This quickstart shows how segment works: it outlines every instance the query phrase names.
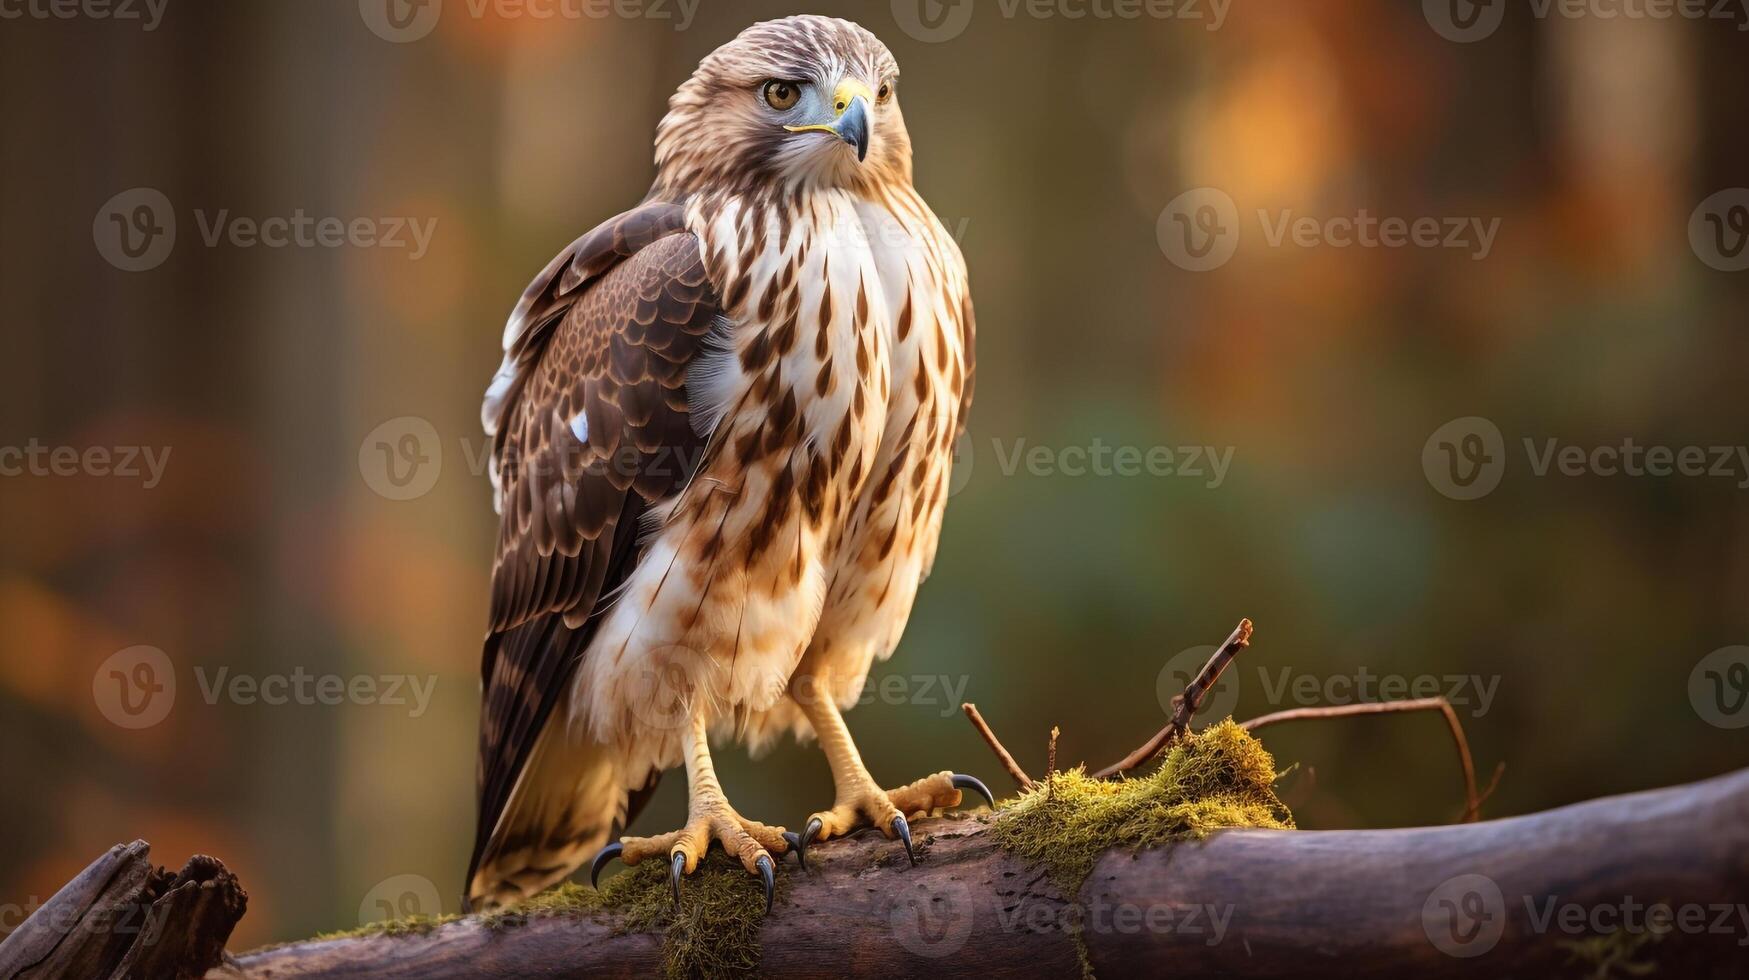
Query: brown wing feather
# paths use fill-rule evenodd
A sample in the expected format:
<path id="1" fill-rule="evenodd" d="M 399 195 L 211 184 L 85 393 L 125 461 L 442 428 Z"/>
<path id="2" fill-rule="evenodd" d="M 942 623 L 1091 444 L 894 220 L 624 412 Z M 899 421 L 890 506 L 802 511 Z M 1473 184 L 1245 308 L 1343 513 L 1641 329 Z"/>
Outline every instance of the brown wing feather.
<path id="1" fill-rule="evenodd" d="M 704 442 L 691 425 L 685 387 L 687 368 L 718 320 L 719 302 L 705 275 L 697 239 L 683 230 L 677 207 L 652 203 L 621 216 L 582 237 L 550 264 L 524 295 L 507 336 L 507 365 L 514 365 L 497 420 L 494 454 L 503 517 L 492 582 L 491 626 L 482 657 L 482 712 L 478 762 L 479 826 L 467 880 L 471 880 L 530 752 L 582 655 L 600 608 L 637 563 L 639 519 L 648 509 L 684 486 L 704 449 Z"/>

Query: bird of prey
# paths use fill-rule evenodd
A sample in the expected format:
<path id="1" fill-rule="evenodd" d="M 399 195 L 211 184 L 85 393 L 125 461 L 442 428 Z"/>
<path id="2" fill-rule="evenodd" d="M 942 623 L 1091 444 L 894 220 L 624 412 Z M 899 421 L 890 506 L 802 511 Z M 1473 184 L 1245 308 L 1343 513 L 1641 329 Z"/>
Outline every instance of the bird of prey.
<path id="1" fill-rule="evenodd" d="M 841 713 L 856 702 L 872 663 L 892 655 L 936 552 L 954 451 L 972 397 L 974 324 L 965 265 L 957 245 L 916 190 L 894 56 L 873 34 L 847 20 L 801 15 L 754 25 L 708 56 L 674 94 L 655 134 L 655 181 L 643 202 L 573 241 L 529 285 L 506 325 L 503 360 L 482 406 L 501 528 L 493 572 L 478 758 L 478 832 L 465 890 L 470 908 L 510 905 L 569 876 L 600 847 L 593 874 L 616 854 L 628 865 L 656 856 L 668 862 L 675 895 L 713 841 L 765 882 L 768 909 L 776 855 L 871 824 L 911 850 L 909 819 L 961 803 L 962 787 L 990 795 L 976 779 L 944 771 L 889 791 L 866 770 Z M 730 804 L 714 772 L 708 738 L 738 738 L 756 753 L 786 731 L 817 739 L 833 773 L 837 797 L 797 834 L 747 818 Z M 637 813 L 661 771 L 683 763 L 690 791 L 687 824 L 674 832 L 603 843 Z"/>

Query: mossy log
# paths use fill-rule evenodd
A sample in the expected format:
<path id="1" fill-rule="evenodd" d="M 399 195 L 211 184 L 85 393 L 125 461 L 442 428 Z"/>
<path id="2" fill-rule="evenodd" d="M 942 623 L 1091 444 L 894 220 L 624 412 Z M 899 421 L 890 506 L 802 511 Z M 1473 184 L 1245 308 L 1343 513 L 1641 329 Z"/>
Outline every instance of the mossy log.
<path id="1" fill-rule="evenodd" d="M 1697 784 L 1588 802 L 1536 815 L 1446 827 L 1363 831 L 1226 830 L 1208 840 L 1101 857 L 1075 897 L 1059 894 L 1046 873 L 998 846 L 986 817 L 919 821 L 919 866 L 908 868 L 897 844 L 869 835 L 815 846 L 807 874 L 789 864 L 788 882 L 760 933 L 760 972 L 776 976 L 1078 976 L 1086 965 L 1101 976 L 1244 977 L 1603 977 L 1645 973 L 1692 978 L 1741 976 L 1749 946 L 1749 770 Z M 222 978 L 646 977 L 663 973 L 661 936 L 627 930 L 607 911 L 489 923 L 473 916 L 434 926 L 424 934 L 367 936 L 294 944 L 243 956 L 208 976 Z M 1698 924 L 1692 916 L 1645 931 L 1647 905 L 1706 909 Z"/>
<path id="2" fill-rule="evenodd" d="M 74 977 L 95 980 L 180 980 L 200 977 L 221 961 L 229 936 L 246 909 L 247 897 L 235 877 L 216 859 L 199 855 L 190 859 L 179 874 L 153 866 L 144 840 L 113 847 L 62 888 L 0 942 L 0 980 L 57 980 Z"/>

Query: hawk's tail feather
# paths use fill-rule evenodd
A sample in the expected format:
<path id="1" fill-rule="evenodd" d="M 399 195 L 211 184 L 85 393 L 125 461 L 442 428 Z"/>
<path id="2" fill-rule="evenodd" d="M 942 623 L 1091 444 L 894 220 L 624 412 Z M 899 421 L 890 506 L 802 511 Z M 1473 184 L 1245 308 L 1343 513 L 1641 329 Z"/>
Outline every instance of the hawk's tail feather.
<path id="1" fill-rule="evenodd" d="M 605 844 L 616 825 L 627 821 L 628 792 L 611 749 L 602 744 L 578 744 L 557 716 L 545 726 L 467 882 L 465 908 L 476 911 L 513 905 L 567 878 Z"/>

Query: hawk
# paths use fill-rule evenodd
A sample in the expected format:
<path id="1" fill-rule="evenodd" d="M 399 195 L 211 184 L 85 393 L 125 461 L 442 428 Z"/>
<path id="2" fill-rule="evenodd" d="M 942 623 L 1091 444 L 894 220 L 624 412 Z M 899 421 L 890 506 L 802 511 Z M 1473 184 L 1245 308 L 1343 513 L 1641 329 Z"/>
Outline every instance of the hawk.
<path id="1" fill-rule="evenodd" d="M 769 910 L 774 857 L 870 824 L 911 850 L 909 819 L 960 803 L 962 787 L 990 794 L 976 779 L 944 771 L 889 792 L 865 768 L 841 713 L 856 702 L 872 663 L 892 655 L 936 552 L 955 445 L 972 398 L 974 319 L 960 249 L 915 189 L 894 57 L 874 35 L 848 20 L 799 16 L 757 24 L 708 56 L 672 98 L 655 134 L 655 181 L 643 202 L 573 241 L 529 285 L 506 325 L 503 360 L 482 405 L 500 530 L 493 572 L 478 758 L 478 831 L 465 889 L 469 908 L 510 905 L 569 876 L 600 847 L 592 877 L 615 855 L 629 865 L 657 855 L 668 861 L 675 894 L 714 840 L 764 882 Z M 833 773 L 837 797 L 797 834 L 743 817 L 729 802 L 713 770 L 709 737 L 740 739 L 755 753 L 786 732 L 817 739 Z M 679 831 L 602 844 L 636 815 L 663 770 L 683 764 L 689 785 L 688 821 Z"/>

